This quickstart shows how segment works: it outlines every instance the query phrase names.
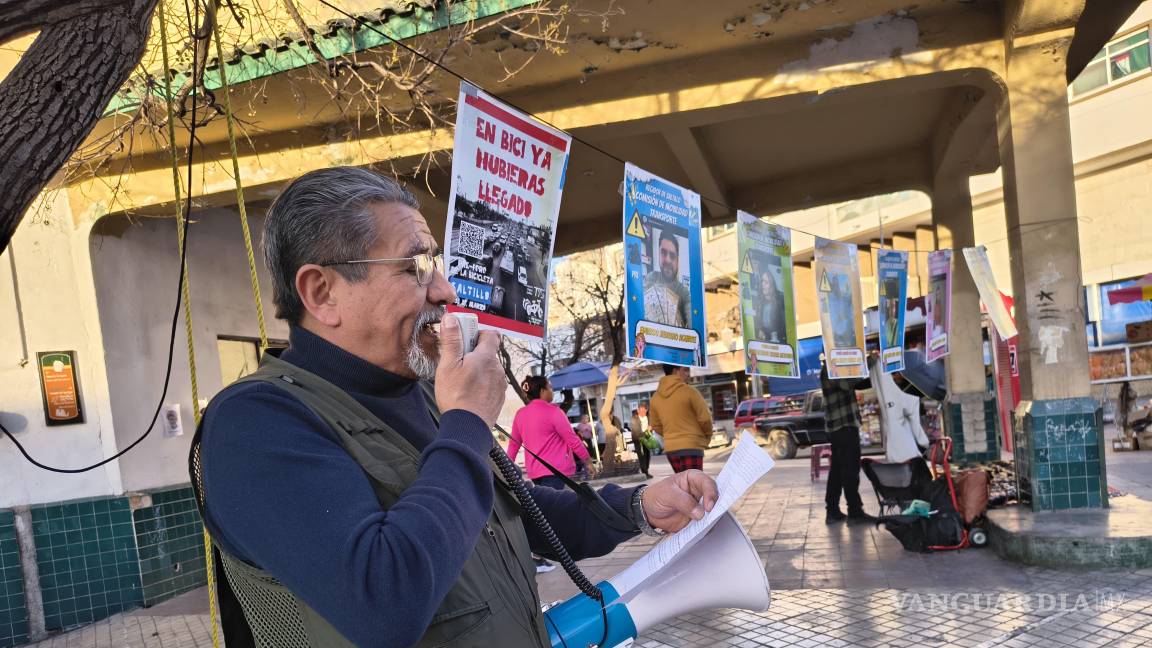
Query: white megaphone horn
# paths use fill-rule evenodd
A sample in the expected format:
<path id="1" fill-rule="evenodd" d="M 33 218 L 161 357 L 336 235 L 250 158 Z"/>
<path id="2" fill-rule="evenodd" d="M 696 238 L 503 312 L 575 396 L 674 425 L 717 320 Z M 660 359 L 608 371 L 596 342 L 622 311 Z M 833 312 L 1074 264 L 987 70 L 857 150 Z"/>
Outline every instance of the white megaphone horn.
<path id="1" fill-rule="evenodd" d="M 604 595 L 605 613 L 601 611 L 600 604 L 582 593 L 548 610 L 545 617 L 553 648 L 586 648 L 590 646 L 609 648 L 631 645 L 636 637 L 660 623 L 684 614 L 709 609 L 736 608 L 754 611 L 766 611 L 770 604 L 770 588 L 764 566 L 744 530 L 730 513 L 726 513 L 697 541 L 674 557 L 668 564 L 648 575 L 641 573 L 646 568 L 643 560 L 598 585 Z M 608 625 L 606 634 L 604 626 L 605 617 Z"/>

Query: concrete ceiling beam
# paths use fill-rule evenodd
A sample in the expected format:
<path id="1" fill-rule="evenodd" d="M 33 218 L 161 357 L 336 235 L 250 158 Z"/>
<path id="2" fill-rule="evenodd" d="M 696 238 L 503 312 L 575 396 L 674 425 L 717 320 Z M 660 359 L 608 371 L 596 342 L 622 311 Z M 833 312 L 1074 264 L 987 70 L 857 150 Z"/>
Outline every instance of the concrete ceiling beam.
<path id="1" fill-rule="evenodd" d="M 733 215 L 728 207 L 714 202 L 716 200 L 727 202 L 727 192 L 723 184 L 713 171 L 709 161 L 696 136 L 690 128 L 680 128 L 662 132 L 663 137 L 697 192 L 714 200 L 702 200 L 703 205 L 714 219 L 723 219 Z"/>
<path id="2" fill-rule="evenodd" d="M 729 194 L 734 205 L 760 216 L 771 215 L 828 204 L 910 189 L 926 191 L 931 184 L 931 158 L 926 148 L 915 147 L 889 152 L 865 159 L 846 161 L 817 169 L 805 169 L 789 175 L 765 179 L 754 186 L 730 189 Z"/>

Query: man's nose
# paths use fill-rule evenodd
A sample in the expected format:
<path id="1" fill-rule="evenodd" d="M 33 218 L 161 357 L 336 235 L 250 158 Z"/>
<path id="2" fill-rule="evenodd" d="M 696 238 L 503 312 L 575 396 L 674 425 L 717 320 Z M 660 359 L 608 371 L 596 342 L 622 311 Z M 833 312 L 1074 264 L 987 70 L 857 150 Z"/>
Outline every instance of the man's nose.
<path id="1" fill-rule="evenodd" d="M 433 274 L 431 281 L 429 284 L 427 298 L 429 302 L 440 306 L 457 303 L 458 299 L 457 293 L 452 285 L 447 279 L 445 273 L 440 270 L 436 270 Z"/>

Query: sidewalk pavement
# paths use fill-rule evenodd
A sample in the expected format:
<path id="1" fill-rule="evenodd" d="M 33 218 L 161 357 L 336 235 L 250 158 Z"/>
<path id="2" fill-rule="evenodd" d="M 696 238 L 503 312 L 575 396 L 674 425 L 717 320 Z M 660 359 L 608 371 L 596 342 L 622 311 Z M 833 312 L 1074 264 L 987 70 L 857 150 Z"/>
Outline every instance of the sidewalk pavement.
<path id="1" fill-rule="evenodd" d="M 935 646 L 990 647 L 1152 646 L 1152 570 L 1075 571 L 1028 567 L 999 560 L 987 549 L 921 554 L 906 552 L 888 532 L 868 526 L 824 525 L 823 481 L 814 484 L 809 481 L 807 457 L 780 462 L 734 509 L 765 563 L 774 594 L 769 611 L 711 610 L 674 619 L 649 631 L 635 643 L 644 648 L 735 646 L 843 646 L 888 647 Z M 135 610 L 34 645 L 55 648 L 200 648 L 212 646 L 204 588 L 146 610 Z M 1152 453 L 1119 453 L 1108 456 L 1110 484 L 1131 493 L 1152 494 Z M 610 577 L 648 551 L 653 539 L 639 537 L 606 556 L 579 563 L 594 583 Z M 564 600 L 577 591 L 560 568 L 538 577 L 542 601 Z M 720 471 L 729 450 L 709 450 L 704 469 L 714 474 Z M 866 479 L 860 489 L 868 511 L 876 511 L 876 499 Z M 657 479 L 671 473 L 664 457 L 653 457 L 653 472 Z"/>

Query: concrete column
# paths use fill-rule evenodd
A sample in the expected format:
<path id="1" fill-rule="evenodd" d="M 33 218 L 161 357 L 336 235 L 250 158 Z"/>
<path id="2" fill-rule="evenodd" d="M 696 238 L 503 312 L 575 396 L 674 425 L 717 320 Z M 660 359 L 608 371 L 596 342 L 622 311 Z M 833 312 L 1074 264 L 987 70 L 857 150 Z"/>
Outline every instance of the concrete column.
<path id="1" fill-rule="evenodd" d="M 43 602 L 30 509 L 24 506 L 14 508 L 14 523 L 20 555 L 26 608 L 28 615 L 28 633 L 30 641 L 39 641 L 47 636 Z"/>
<path id="2" fill-rule="evenodd" d="M 928 283 L 928 267 L 927 263 L 928 253 L 936 249 L 934 228 L 919 225 L 916 230 L 916 248 L 915 261 L 918 282 L 916 296 L 926 295 Z"/>
<path id="3" fill-rule="evenodd" d="M 1018 38 L 1007 58 L 1007 96 L 998 113 L 998 135 L 1004 182 L 1004 198 L 1016 310 L 1022 403 L 1017 412 L 1017 465 L 1031 494 L 1034 510 L 1107 506 L 1100 410 L 1091 397 L 1074 177 L 1065 76 L 1065 55 L 1071 36 L 1056 38 L 1027 37 L 1025 45 Z"/>
<path id="4" fill-rule="evenodd" d="M 953 455 L 958 462 L 998 459 L 994 403 L 986 388 L 980 297 L 964 260 L 962 249 L 975 244 L 968 174 L 954 170 L 940 170 L 934 181 L 932 207 L 938 249 L 953 249 L 951 354 L 945 360 L 949 395 L 945 415 L 946 431 L 953 440 Z"/>
<path id="5" fill-rule="evenodd" d="M 890 240 L 890 246 L 894 249 L 900 251 L 907 252 L 909 257 L 908 276 L 908 297 L 910 298 L 921 296 L 918 289 L 919 279 L 919 275 L 916 250 L 916 236 L 912 233 L 895 233 Z"/>
<path id="6" fill-rule="evenodd" d="M 794 264 L 793 269 L 795 304 L 798 324 L 814 322 L 819 320 L 819 312 L 816 297 L 816 290 L 814 273 L 811 262 L 799 262 Z"/>

